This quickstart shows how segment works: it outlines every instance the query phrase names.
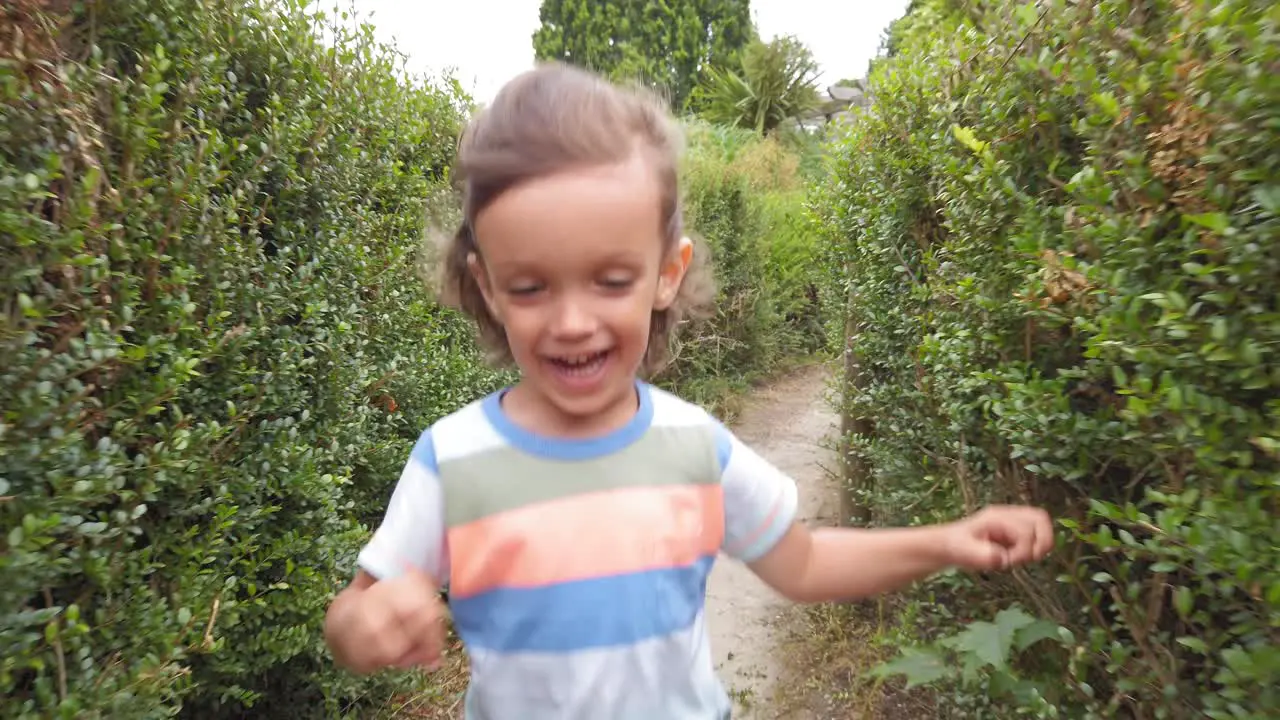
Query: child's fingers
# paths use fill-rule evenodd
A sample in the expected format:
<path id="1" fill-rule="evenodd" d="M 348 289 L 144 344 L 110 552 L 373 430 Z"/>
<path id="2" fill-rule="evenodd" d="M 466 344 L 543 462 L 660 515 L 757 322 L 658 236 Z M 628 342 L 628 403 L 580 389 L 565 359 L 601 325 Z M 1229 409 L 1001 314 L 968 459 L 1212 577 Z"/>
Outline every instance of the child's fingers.
<path id="1" fill-rule="evenodd" d="M 1002 543 L 982 538 L 965 533 L 953 546 L 954 564 L 973 570 L 986 570 L 1001 569 L 1007 566 L 1009 559 L 1008 550 Z"/>
<path id="2" fill-rule="evenodd" d="M 432 606 L 420 609 L 416 612 L 401 617 L 400 633 L 406 638 L 408 647 L 401 659 L 400 667 L 408 667 L 436 664 L 441 656 L 444 642 L 444 631 L 442 619 Z"/>
<path id="3" fill-rule="evenodd" d="M 1023 517 L 1019 518 L 1018 557 L 1018 562 L 1031 562 L 1044 556 L 1051 549 L 1053 542 L 1053 526 L 1048 514 L 1039 508 L 1026 508 Z"/>
<path id="4" fill-rule="evenodd" d="M 439 664 L 441 653 L 441 647 L 428 641 L 417 643 L 412 647 L 395 663 L 396 667 L 406 669 L 414 667 L 425 666 L 429 669 L 435 669 Z"/>
<path id="5" fill-rule="evenodd" d="M 433 641 L 438 644 L 443 638 L 442 618 L 437 606 L 438 602 L 432 595 L 420 598 L 414 598 L 412 606 L 403 609 L 399 616 L 400 630 L 411 639 L 414 644 L 424 641 Z"/>
<path id="6" fill-rule="evenodd" d="M 1035 544 L 1034 529 L 1029 529 L 1028 534 L 1020 538 L 1019 542 L 1010 550 L 1010 561 L 1011 565 L 1023 564 L 1034 560 L 1034 552 Z"/>
<path id="7" fill-rule="evenodd" d="M 376 649 L 372 650 L 370 656 L 374 658 L 377 665 L 382 666 L 397 664 L 398 659 L 403 658 L 413 651 L 413 645 L 408 638 L 394 632 L 382 633 L 371 639 L 371 643 Z"/>
<path id="8" fill-rule="evenodd" d="M 1051 547 L 1053 542 L 1052 529 L 1047 513 L 1035 508 L 1025 508 L 1024 512 L 1009 518 L 1005 530 L 1009 537 L 1010 559 L 1013 564 L 1028 563 L 1043 557 Z"/>
<path id="9" fill-rule="evenodd" d="M 1047 512 L 1041 512 L 1037 522 L 1036 544 L 1035 553 L 1038 558 L 1046 555 L 1052 550 L 1055 541 L 1053 524 L 1051 519 Z"/>
<path id="10" fill-rule="evenodd" d="M 1021 564 L 1032 560 L 1036 541 L 1036 527 L 1034 522 L 1027 522 L 1025 518 L 1018 518 L 1023 521 L 1017 523 L 1016 542 L 1010 552 L 1012 564 Z"/>

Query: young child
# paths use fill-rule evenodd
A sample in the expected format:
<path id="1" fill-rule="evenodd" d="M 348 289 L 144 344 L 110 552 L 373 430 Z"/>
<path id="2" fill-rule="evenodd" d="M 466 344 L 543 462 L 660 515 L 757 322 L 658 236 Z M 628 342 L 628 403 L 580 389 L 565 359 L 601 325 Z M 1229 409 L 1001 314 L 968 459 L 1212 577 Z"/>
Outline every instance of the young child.
<path id="1" fill-rule="evenodd" d="M 337 662 L 357 673 L 439 664 L 443 633 L 439 587 L 448 584 L 451 615 L 472 663 L 464 713 L 470 720 L 549 719 L 713 720 L 730 717 L 730 702 L 714 672 L 703 610 L 706 578 L 718 553 L 737 559 L 789 600 L 809 602 L 855 599 L 889 591 L 951 566 L 987 571 L 1036 560 L 1051 550 L 1053 532 L 1048 515 L 1031 507 L 992 507 L 953 524 L 905 529 L 809 529 L 795 522 L 797 486 L 702 409 L 636 379 L 666 360 L 670 335 L 706 291 L 692 242 L 684 235 L 677 182 L 678 135 L 662 104 L 643 92 L 620 89 L 582 70 L 550 63 L 512 80 L 470 125 L 459 147 L 457 169 L 464 184 L 464 219 L 448 249 L 445 266 L 448 295 L 477 322 L 485 344 L 521 371 L 518 383 L 445 417 L 421 435 L 402 473 L 382 523 L 359 556 L 359 573 L 328 610 L 325 634 Z"/>

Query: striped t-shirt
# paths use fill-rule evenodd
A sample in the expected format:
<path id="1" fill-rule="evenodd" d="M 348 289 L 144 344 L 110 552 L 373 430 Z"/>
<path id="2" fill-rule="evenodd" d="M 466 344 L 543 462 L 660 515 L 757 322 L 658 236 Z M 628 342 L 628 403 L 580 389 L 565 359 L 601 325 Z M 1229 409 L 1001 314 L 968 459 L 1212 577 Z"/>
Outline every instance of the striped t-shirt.
<path id="1" fill-rule="evenodd" d="M 467 720 L 552 719 L 719 720 L 729 716 L 729 699 L 714 671 L 704 614 L 705 583 L 718 552 L 749 563 L 770 550 L 794 520 L 797 494 L 794 482 L 756 454 L 702 408 L 638 381 L 639 411 L 625 427 L 592 439 L 556 439 L 518 427 L 505 415 L 497 392 L 438 421 L 420 437 L 393 493 L 385 518 L 359 556 L 359 565 L 377 579 L 388 579 L 412 563 L 448 585 L 452 618 L 471 660 L 471 679 L 465 702 Z"/>

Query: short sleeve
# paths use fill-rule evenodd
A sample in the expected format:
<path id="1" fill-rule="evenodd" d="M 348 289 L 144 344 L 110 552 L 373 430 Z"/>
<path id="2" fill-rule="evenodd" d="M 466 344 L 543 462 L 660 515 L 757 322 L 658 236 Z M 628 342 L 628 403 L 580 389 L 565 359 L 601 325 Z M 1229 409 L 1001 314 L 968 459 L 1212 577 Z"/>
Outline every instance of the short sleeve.
<path id="1" fill-rule="evenodd" d="M 432 438 L 429 430 L 422 434 L 414 447 L 397 483 L 382 521 L 365 547 L 360 551 L 357 562 L 360 567 L 380 581 L 397 577 L 408 564 L 428 573 L 443 585 L 447 583 L 448 561 L 444 523 L 443 497 Z"/>
<path id="2" fill-rule="evenodd" d="M 770 463 L 741 441 L 726 428 L 716 423 L 717 453 L 720 462 L 725 520 L 725 534 L 722 550 L 728 555 L 744 562 L 753 562 L 768 553 L 786 533 L 796 518 L 798 494 L 795 481 Z"/>

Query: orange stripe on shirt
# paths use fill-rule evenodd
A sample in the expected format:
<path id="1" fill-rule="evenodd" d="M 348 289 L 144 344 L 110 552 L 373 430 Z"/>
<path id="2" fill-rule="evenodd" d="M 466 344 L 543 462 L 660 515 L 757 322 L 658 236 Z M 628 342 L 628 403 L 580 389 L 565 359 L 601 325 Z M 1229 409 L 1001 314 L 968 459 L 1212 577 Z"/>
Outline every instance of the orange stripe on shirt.
<path id="1" fill-rule="evenodd" d="M 729 548 L 730 552 L 737 553 L 744 552 L 762 538 L 765 534 L 773 525 L 778 516 L 781 511 L 783 503 L 781 497 L 775 500 L 770 510 L 768 515 L 762 523 L 755 528 L 753 532 L 735 543 Z"/>
<path id="2" fill-rule="evenodd" d="M 723 500 L 720 485 L 688 486 L 628 487 L 558 499 L 499 513 L 448 530 L 451 594 L 462 598 L 500 587 L 525 588 L 611 575 L 686 566 L 719 549 L 724 533 Z"/>

